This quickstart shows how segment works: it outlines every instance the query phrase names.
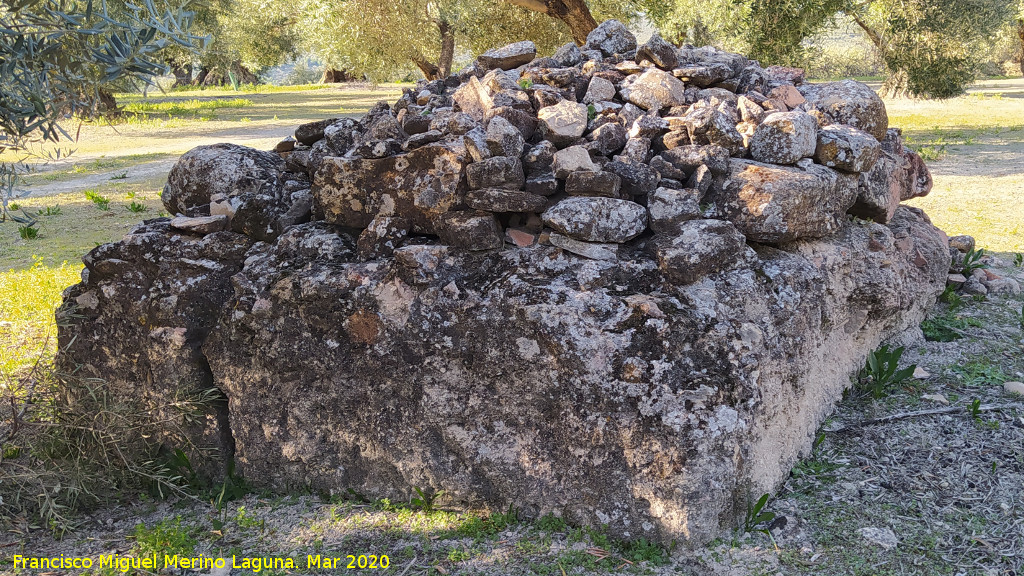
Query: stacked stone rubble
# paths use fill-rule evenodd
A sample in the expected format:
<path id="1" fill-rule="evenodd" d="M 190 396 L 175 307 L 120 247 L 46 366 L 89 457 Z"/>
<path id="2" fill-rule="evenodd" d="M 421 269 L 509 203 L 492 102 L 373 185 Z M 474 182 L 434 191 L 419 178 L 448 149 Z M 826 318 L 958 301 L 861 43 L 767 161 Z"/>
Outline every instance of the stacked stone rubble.
<path id="1" fill-rule="evenodd" d="M 173 213 L 225 216 L 231 229 L 258 238 L 274 237 L 291 224 L 310 218 L 360 232 L 360 255 L 367 259 L 388 256 L 411 236 L 431 235 L 456 248 L 483 250 L 542 243 L 590 258 L 614 258 L 619 245 L 650 231 L 658 238 L 658 258 L 667 269 L 674 265 L 667 248 L 688 220 L 719 220 L 731 223 L 747 240 L 771 245 L 834 234 L 850 214 L 886 224 L 901 201 L 927 194 L 932 182 L 922 160 L 903 145 L 898 130 L 890 130 L 884 104 L 870 88 L 853 81 L 806 85 L 799 70 L 771 67 L 714 48 L 673 47 L 656 35 L 641 46 L 621 24 L 609 20 L 595 30 L 585 46 L 566 45 L 550 57 L 537 57 L 532 42 L 520 42 L 488 52 L 457 75 L 409 88 L 394 105 L 378 104 L 361 120 L 344 118 L 303 125 L 279 148 L 280 161 L 268 154 L 226 146 L 198 148 L 186 155 L 172 173 L 164 198 Z M 243 172 L 266 190 L 215 178 L 200 191 L 182 175 L 196 172 L 202 162 L 202 173 L 232 172 L 242 161 L 253 168 Z M 733 234 L 721 223 L 706 226 L 707 235 Z"/>
<path id="2" fill-rule="evenodd" d="M 71 371 L 107 380 L 118 393 L 148 401 L 215 391 L 219 398 L 202 417 L 162 416 L 188 437 L 197 461 L 216 448 L 221 466 L 232 460 L 256 484 L 395 498 L 418 488 L 444 490 L 455 503 L 563 516 L 577 524 L 606 524 L 615 536 L 701 543 L 742 517 L 748 497 L 769 491 L 781 481 L 868 351 L 896 332 L 916 326 L 947 280 L 951 257 L 947 239 L 920 211 L 899 204 L 931 190 L 929 171 L 889 125 L 884 105 L 873 91 L 854 81 L 806 84 L 799 69 L 772 67 L 708 47 L 673 47 L 656 35 L 641 46 L 620 22 L 601 23 L 582 48 L 570 43 L 544 58 L 526 41 L 489 51 L 458 74 L 409 89 L 394 104 L 380 103 L 361 119 L 337 118 L 302 125 L 272 152 L 225 144 L 192 149 L 172 168 L 162 199 L 173 218 L 152 220 L 86 256 L 82 283 L 69 289 L 60 315 L 61 362 Z"/>

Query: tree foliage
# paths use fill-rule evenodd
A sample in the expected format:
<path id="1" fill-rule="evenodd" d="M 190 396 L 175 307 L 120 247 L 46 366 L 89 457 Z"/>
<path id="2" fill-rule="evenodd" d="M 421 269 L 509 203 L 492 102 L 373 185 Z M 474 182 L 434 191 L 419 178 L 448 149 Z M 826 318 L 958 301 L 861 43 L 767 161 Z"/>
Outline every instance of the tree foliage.
<path id="1" fill-rule="evenodd" d="M 807 57 L 805 40 L 832 24 L 838 14 L 852 17 L 879 53 L 889 73 L 885 88 L 891 92 L 923 97 L 945 98 L 961 94 L 974 78 L 986 44 L 1020 14 L 1022 0 L 655 0 L 650 15 L 665 37 L 699 44 L 711 44 L 743 51 L 765 64 L 801 66 Z"/>
<path id="2" fill-rule="evenodd" d="M 165 70 L 159 52 L 173 43 L 189 47 L 201 42 L 186 31 L 191 14 L 183 11 L 159 10 L 152 0 L 147 0 L 140 6 L 123 5 L 123 10 L 115 16 L 106 4 L 94 5 L 93 1 L 77 4 L 63 0 L 10 0 L 0 11 L 0 150 L 22 151 L 35 141 L 55 141 L 72 138 L 60 125 L 70 115 L 93 114 L 100 105 L 102 90 L 120 82 L 143 82 Z M 7 203 L 16 182 L 16 166 L 0 163 L 0 216 L 5 216 Z"/>
<path id="3" fill-rule="evenodd" d="M 558 46 L 574 39 L 566 22 L 545 13 L 526 9 L 502 0 L 319 0 L 304 0 L 297 11 L 303 46 L 332 68 L 348 70 L 378 80 L 388 79 L 417 69 L 428 78 L 442 77 L 453 71 L 457 61 L 497 46 L 525 39 L 533 40 L 541 53 L 551 53 Z M 639 0 L 591 0 L 588 7 L 598 19 L 618 18 L 628 22 L 638 16 Z"/>

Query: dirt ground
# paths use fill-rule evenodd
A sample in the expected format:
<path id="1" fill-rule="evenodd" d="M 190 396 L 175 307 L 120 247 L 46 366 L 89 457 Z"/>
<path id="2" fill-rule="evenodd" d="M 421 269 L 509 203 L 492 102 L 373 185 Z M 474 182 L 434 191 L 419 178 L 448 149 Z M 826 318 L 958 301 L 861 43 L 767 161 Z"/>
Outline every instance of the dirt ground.
<path id="1" fill-rule="evenodd" d="M 307 494 L 277 495 L 252 493 L 218 507 L 215 494 L 200 499 L 131 497 L 122 504 L 82 516 L 80 528 L 59 540 L 27 518 L 0 538 L 0 574 L 17 574 L 12 555 L 53 556 L 143 555 L 175 549 L 186 555 L 293 558 L 296 568 L 264 568 L 259 574 L 332 574 L 345 569 L 306 568 L 307 555 L 340 556 L 388 556 L 387 574 L 523 574 L 558 575 L 607 573 L 715 575 L 880 575 L 1021 576 L 1024 572 L 1024 398 L 1004 392 L 1005 381 L 1024 381 L 1024 312 L 1021 295 L 940 302 L 931 313 L 926 332 L 906 339 L 902 365 L 916 364 L 924 372 L 875 398 L 854 389 L 822 426 L 813 454 L 799 464 L 765 509 L 777 516 L 751 533 L 732 532 L 700 551 L 666 550 L 643 543 L 616 543 L 598 531 L 574 529 L 553 518 L 521 522 L 514 514 L 484 515 L 446 510 L 443 497 L 432 511 L 406 503 L 342 501 Z M 892 125 L 902 125 L 912 145 L 931 147 L 938 157 L 929 162 L 936 184 L 931 196 L 910 202 L 925 209 L 936 224 L 951 234 L 970 233 L 992 253 L 987 259 L 992 272 L 1024 282 L 1024 270 L 1014 262 L 1024 240 L 1024 80 L 985 82 L 969 97 L 942 103 L 888 101 Z M 177 153 L 199 143 L 229 140 L 268 148 L 298 122 L 263 118 L 253 127 L 209 127 L 210 131 L 137 144 L 122 151 L 99 150 L 83 161 L 114 155 Z M 32 195 L 71 193 L 104 183 L 100 175 L 68 176 L 66 180 L 33 182 Z M 103 172 L 106 178 L 127 168 L 130 177 L 159 182 L 172 159 L 163 157 Z M 231 574 L 253 574 L 252 569 L 234 569 Z M 961 118 L 989 117 L 991 124 Z M 215 568 L 201 573 L 229 574 Z M 80 571 L 56 570 L 53 575 Z"/>

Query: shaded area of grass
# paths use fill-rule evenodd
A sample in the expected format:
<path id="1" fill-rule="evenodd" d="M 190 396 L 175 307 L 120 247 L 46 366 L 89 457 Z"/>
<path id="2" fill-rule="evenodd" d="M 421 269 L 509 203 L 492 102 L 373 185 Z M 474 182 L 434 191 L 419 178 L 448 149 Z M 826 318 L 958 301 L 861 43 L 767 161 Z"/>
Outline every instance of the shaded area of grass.
<path id="1" fill-rule="evenodd" d="M 216 110 L 224 108 L 245 108 L 253 105 L 253 101 L 245 98 L 235 98 L 225 99 L 218 98 L 214 99 L 195 99 L 156 101 L 140 100 L 127 103 L 122 107 L 125 114 L 132 115 L 148 115 L 185 116 L 194 117 L 209 114 Z"/>

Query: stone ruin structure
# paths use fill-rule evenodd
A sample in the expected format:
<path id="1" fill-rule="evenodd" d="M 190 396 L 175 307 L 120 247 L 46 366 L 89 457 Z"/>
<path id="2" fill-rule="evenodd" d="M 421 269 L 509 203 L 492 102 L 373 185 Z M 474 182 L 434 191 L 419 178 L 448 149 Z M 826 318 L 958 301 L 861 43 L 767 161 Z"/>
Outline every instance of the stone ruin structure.
<path id="1" fill-rule="evenodd" d="M 513 505 L 526 517 L 553 513 L 574 524 L 605 525 L 614 536 L 702 544 L 742 518 L 748 501 L 780 484 L 869 351 L 894 334 L 916 327 L 945 285 L 951 260 L 947 238 L 922 211 L 899 203 L 929 193 L 931 178 L 920 157 L 905 148 L 878 95 L 857 81 L 808 84 L 799 69 L 772 67 L 712 48 L 674 47 L 656 36 L 641 46 L 621 23 L 607 20 L 579 47 L 569 43 L 550 57 L 538 57 L 531 41 L 489 51 L 456 75 L 407 90 L 395 104 L 379 103 L 362 119 L 336 118 L 301 126 L 272 153 L 226 144 L 195 148 L 170 171 L 162 202 L 174 217 L 147 220 L 121 239 L 88 252 L 81 283 L 68 289 L 60 312 L 60 363 L 82 375 L 104 379 L 116 393 L 154 407 L 214 390 L 200 415 L 161 408 L 162 419 L 185 431 L 193 464 L 216 476 L 228 460 L 255 485 L 402 499 L 420 490 L 446 492 L 444 503 L 500 509 Z"/>

